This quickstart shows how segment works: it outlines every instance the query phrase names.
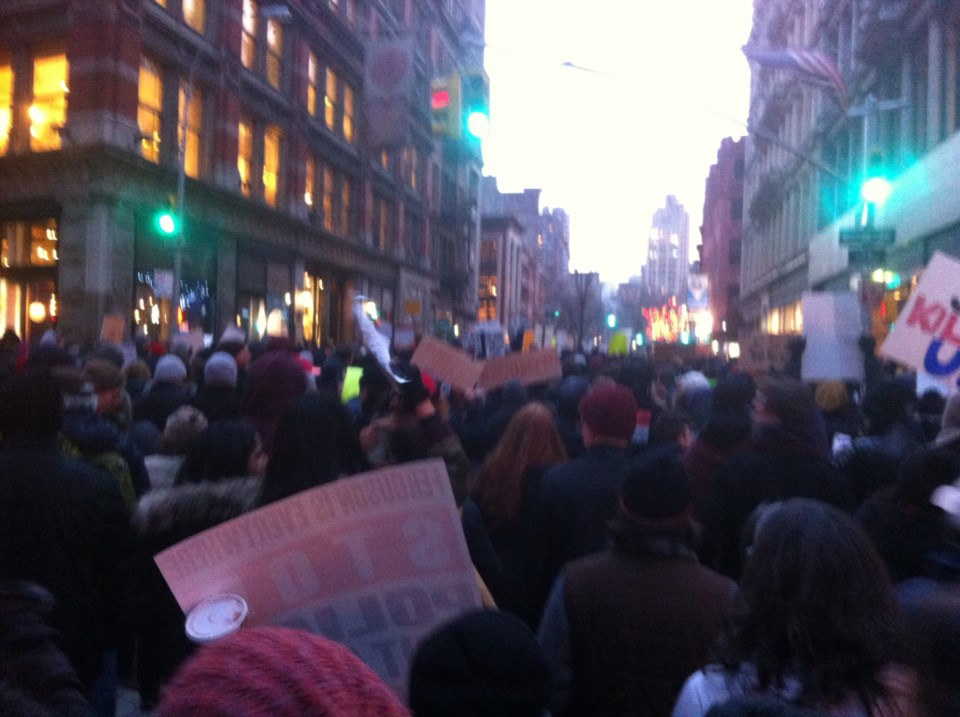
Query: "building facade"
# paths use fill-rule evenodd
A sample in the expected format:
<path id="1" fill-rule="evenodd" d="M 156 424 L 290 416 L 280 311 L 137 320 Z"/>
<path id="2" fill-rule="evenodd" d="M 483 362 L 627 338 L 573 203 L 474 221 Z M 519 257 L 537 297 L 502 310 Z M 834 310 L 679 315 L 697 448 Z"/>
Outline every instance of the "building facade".
<path id="1" fill-rule="evenodd" d="M 674 297 L 681 301 L 685 301 L 690 260 L 689 253 L 689 215 L 674 195 L 668 195 L 664 205 L 654 213 L 649 236 L 647 251 L 647 261 L 643 269 L 643 278 L 649 296 L 662 298 Z"/>
<path id="2" fill-rule="evenodd" d="M 700 270 L 708 279 L 709 310 L 713 318 L 713 336 L 736 336 L 739 329 L 739 308 L 745 139 L 724 138 L 718 151 L 716 164 L 711 167 L 706 181 L 703 214 L 703 223 L 701 227 Z"/>
<path id="3" fill-rule="evenodd" d="M 428 94 L 431 79 L 482 66 L 483 1 L 397 0 L 381 4 L 362 0 L 67 0 L 0 3 L 0 233 L 4 244 L 0 275 L 0 315 L 5 326 L 28 338 L 55 324 L 69 340 L 85 343 L 99 338 L 105 317 L 119 317 L 125 333 L 167 338 L 180 329 L 216 335 L 227 325 L 238 324 L 253 338 L 277 332 L 314 344 L 351 340 L 350 296 L 361 292 L 377 302 L 382 314 L 401 324 L 401 312 L 419 328 L 475 319 L 480 155 L 475 147 L 432 134 Z M 158 232 L 154 220 L 166 209 L 180 222 L 179 233 Z"/>
<path id="4" fill-rule="evenodd" d="M 895 318 L 920 270 L 937 250 L 960 256 L 960 206 L 955 199 L 960 179 L 955 171 L 960 155 L 960 3 L 878 0 L 857 3 L 851 0 L 756 2 L 750 46 L 820 51 L 835 61 L 846 86 L 848 101 L 787 72 L 753 64 L 749 128 L 746 152 L 741 307 L 747 325 L 754 329 L 774 333 L 801 331 L 800 299 L 804 290 L 859 290 L 872 314 L 869 327 L 880 338 Z M 840 230 L 855 227 L 859 208 L 859 187 L 870 165 L 878 161 L 893 179 L 893 191 L 888 201 L 876 211 L 875 226 L 895 230 L 895 243 L 883 251 L 858 252 L 840 244 Z M 869 285 L 878 268 L 903 280 Z"/>

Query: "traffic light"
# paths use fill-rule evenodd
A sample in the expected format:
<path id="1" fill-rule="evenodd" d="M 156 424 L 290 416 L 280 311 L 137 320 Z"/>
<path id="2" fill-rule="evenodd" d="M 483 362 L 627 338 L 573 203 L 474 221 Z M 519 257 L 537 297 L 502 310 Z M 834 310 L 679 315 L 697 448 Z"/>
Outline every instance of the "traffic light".
<path id="1" fill-rule="evenodd" d="M 490 115 L 489 108 L 489 79 L 484 71 L 482 69 L 465 73 L 461 79 L 462 113 L 463 131 L 468 138 L 478 141 L 484 139 L 488 133 Z"/>
<path id="2" fill-rule="evenodd" d="M 180 230 L 180 220 L 175 207 L 175 203 L 172 199 L 154 215 L 154 224 L 157 231 L 162 237 L 173 237 L 179 234 Z"/>
<path id="3" fill-rule="evenodd" d="M 609 313 L 606 318 L 606 322 L 608 327 L 612 329 L 616 328 L 617 322 L 617 318 L 615 313 Z"/>
<path id="4" fill-rule="evenodd" d="M 443 135 L 455 139 L 460 137 L 460 115 L 461 111 L 460 90 L 460 75 L 454 74 L 447 78 L 436 79 L 431 82 L 431 106 L 432 130 L 434 134 Z"/>
<path id="5" fill-rule="evenodd" d="M 860 225 L 864 227 L 870 227 L 874 226 L 876 208 L 881 207 L 890 196 L 892 189 L 892 185 L 888 176 L 887 169 L 881 153 L 873 151 L 868 158 L 864 179 L 860 191 L 861 198 L 863 202 L 860 219 Z"/>

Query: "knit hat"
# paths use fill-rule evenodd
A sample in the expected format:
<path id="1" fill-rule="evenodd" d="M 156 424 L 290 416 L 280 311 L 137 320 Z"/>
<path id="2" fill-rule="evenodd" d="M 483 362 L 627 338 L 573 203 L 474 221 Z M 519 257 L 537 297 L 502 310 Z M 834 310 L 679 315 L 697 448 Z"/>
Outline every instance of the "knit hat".
<path id="1" fill-rule="evenodd" d="M 618 384 L 605 384 L 594 388 L 582 399 L 579 406 L 581 419 L 596 436 L 629 441 L 634 431 L 638 407 L 633 394 L 629 389 Z"/>
<path id="2" fill-rule="evenodd" d="M 305 717 L 409 717 L 409 712 L 377 675 L 346 648 L 325 638 L 302 631 L 279 627 L 243 628 L 227 637 L 204 646 L 186 663 L 168 684 L 154 713 L 156 717 L 237 717 Z"/>
<path id="3" fill-rule="evenodd" d="M 550 670 L 535 636 L 525 623 L 511 614 L 495 611 L 478 611 L 468 613 L 441 627 L 425 639 L 417 649 L 411 666 L 409 704 L 417 717 L 445 717 L 453 714 L 463 717 L 497 716 L 502 717 L 540 717 L 549 704 L 551 679 Z"/>
<path id="4" fill-rule="evenodd" d="M 231 354 L 223 351 L 217 351 L 208 358 L 204 367 L 204 382 L 206 386 L 217 386 L 236 387 L 238 370 L 236 360 Z"/>
<path id="5" fill-rule="evenodd" d="M 849 400 L 847 389 L 844 383 L 840 381 L 824 381 L 817 386 L 814 395 L 815 403 L 820 411 L 826 414 L 834 413 L 842 409 L 848 404 Z"/>
<path id="6" fill-rule="evenodd" d="M 208 428 L 208 419 L 200 410 L 192 406 L 184 405 L 179 407 L 168 416 L 161 438 L 164 449 L 170 453 L 177 454 L 185 453 L 201 433 Z"/>
<path id="7" fill-rule="evenodd" d="M 161 357 L 158 361 L 154 370 L 154 380 L 160 383 L 174 383 L 185 380 L 187 376 L 186 366 L 181 358 L 173 354 L 168 354 Z"/>
<path id="8" fill-rule="evenodd" d="M 690 517 L 691 491 L 688 475 L 676 452 L 665 450 L 653 450 L 637 459 L 628 473 L 621 490 L 621 501 L 623 510 L 630 518 L 661 523 L 667 523 Z"/>
<path id="9" fill-rule="evenodd" d="M 229 325 L 226 328 L 220 338 L 219 344 L 246 344 L 246 338 L 243 332 L 236 325 Z"/>

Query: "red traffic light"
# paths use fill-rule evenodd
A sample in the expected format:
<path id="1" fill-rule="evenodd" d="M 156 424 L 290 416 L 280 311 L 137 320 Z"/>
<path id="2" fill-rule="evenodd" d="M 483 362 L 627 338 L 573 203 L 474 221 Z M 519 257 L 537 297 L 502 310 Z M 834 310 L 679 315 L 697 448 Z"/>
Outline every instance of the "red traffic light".
<path id="1" fill-rule="evenodd" d="M 432 110 L 441 110 L 450 106 L 450 95 L 448 89 L 436 89 L 432 91 L 431 100 L 431 106 Z"/>

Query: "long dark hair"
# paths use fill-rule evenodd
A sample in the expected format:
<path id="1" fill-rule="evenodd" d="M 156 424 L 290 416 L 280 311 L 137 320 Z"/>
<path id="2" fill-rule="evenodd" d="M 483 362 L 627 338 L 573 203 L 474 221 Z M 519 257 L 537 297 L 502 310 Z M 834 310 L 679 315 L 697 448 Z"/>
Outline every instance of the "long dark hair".
<path id="1" fill-rule="evenodd" d="M 793 499 L 770 507 L 757 521 L 756 537 L 741 583 L 742 605 L 724 629 L 716 657 L 727 670 L 734 671 L 749 663 L 756 668 L 759 692 L 782 687 L 787 677 L 799 680 L 801 688 L 798 704 L 826 707 L 856 695 L 869 707 L 886 694 L 877 674 L 896 656 L 902 636 L 900 615 L 886 569 L 865 533 L 849 516 L 828 505 L 808 499 Z"/>
<path id="2" fill-rule="evenodd" d="M 353 425 L 350 414 L 335 395 L 328 392 L 306 393 L 290 402 L 281 415 L 275 437 L 275 448 L 268 464 L 261 504 L 267 504 L 307 489 L 331 482 L 340 477 L 368 470 L 370 466 Z"/>
<path id="3" fill-rule="evenodd" d="M 260 443 L 260 438 L 252 422 L 246 419 L 223 419 L 213 422 L 195 439 L 176 477 L 176 484 L 196 483 L 248 476 L 250 456 Z"/>

